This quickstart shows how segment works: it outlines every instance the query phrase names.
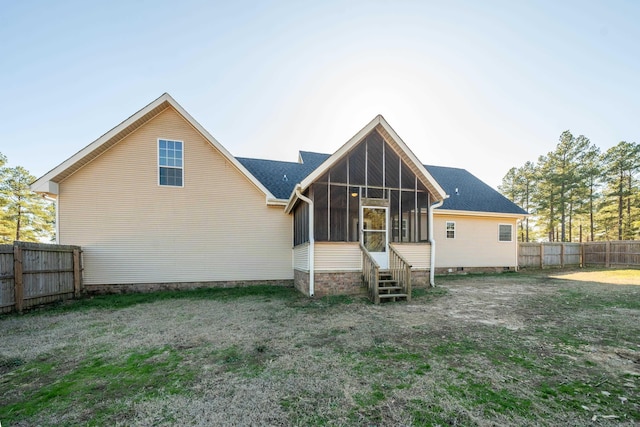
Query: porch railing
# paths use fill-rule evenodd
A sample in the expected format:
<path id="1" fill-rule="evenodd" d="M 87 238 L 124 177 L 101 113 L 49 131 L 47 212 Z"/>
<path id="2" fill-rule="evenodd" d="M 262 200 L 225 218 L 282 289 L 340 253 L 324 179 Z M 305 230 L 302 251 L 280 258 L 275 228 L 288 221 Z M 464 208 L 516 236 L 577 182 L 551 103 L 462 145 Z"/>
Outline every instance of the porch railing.
<path id="1" fill-rule="evenodd" d="M 361 243 L 360 246 L 362 253 L 362 271 L 364 284 L 367 288 L 368 294 L 371 300 L 376 304 L 380 303 L 378 280 L 379 280 L 379 266 L 375 260 L 373 259 L 371 255 Z"/>
<path id="2" fill-rule="evenodd" d="M 408 262 L 392 245 L 389 245 L 389 255 L 390 253 L 389 262 L 390 271 L 393 280 L 395 280 L 402 289 L 402 293 L 407 294 L 406 300 L 411 301 L 411 270 L 412 266 Z"/>

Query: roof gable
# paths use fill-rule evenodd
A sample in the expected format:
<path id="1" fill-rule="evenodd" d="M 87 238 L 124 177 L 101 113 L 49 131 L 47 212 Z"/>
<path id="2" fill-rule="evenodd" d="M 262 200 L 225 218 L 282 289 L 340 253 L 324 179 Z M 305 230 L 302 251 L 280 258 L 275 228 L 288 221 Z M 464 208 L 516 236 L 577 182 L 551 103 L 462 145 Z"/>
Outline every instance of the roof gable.
<path id="1" fill-rule="evenodd" d="M 424 167 L 424 166 L 391 127 L 382 115 L 378 115 L 341 147 L 324 161 L 299 183 L 302 191 L 303 191 L 342 159 L 371 133 L 376 131 L 382 136 L 383 140 L 393 148 L 404 162 L 434 196 L 435 200 L 441 200 L 445 198 L 446 194 L 437 182 Z M 286 210 L 289 211 L 295 203 L 296 198 L 292 192 Z M 312 156 L 306 155 L 307 158 L 313 158 L 319 161 L 318 153 L 312 153 Z M 300 157 L 303 161 L 305 156 L 302 152 Z"/>
<path id="2" fill-rule="evenodd" d="M 232 155 L 220 143 L 168 94 L 165 93 L 158 98 L 88 145 L 35 181 L 31 186 L 33 191 L 51 195 L 57 195 L 59 183 L 96 158 L 113 146 L 141 127 L 153 118 L 168 108 L 172 108 L 194 128 L 234 166 L 264 194 L 268 202 L 274 201 L 275 196 Z"/>

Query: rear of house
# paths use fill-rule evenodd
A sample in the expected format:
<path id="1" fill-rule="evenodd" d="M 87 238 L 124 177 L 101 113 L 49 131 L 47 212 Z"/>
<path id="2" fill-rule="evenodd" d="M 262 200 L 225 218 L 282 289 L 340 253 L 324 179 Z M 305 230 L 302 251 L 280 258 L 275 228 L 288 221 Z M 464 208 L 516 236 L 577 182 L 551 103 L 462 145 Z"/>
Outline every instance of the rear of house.
<path id="1" fill-rule="evenodd" d="M 526 213 L 467 172 L 469 176 L 452 173 L 452 168 L 425 167 L 382 117 L 378 116 L 333 154 L 301 152 L 298 163 L 234 157 L 166 93 L 36 181 L 31 188 L 56 199 L 58 243 L 80 245 L 84 252 L 84 283 L 89 290 L 106 292 L 209 285 L 226 286 L 265 283 L 293 284 L 308 296 L 360 292 L 367 258 L 382 270 L 394 269 L 400 260 L 410 266 L 412 283 L 428 285 L 435 270 L 517 267 L 515 225 Z M 470 199 L 456 204 L 479 183 L 486 187 L 481 198 L 490 198 L 489 207 Z"/>
<path id="2" fill-rule="evenodd" d="M 291 283 L 293 278 L 291 266 L 291 220 L 283 212 L 283 206 L 266 201 L 271 195 L 225 152 L 215 140 L 195 125 L 179 107 L 165 96 L 104 136 L 92 150 L 81 151 L 64 167 L 52 170 L 47 190 L 55 188 L 59 243 L 74 242 L 83 248 L 84 264 L 84 283 L 88 289 L 113 291 L 121 288 L 146 289 L 190 283 L 217 282 L 222 285 L 237 285 L 256 282 Z"/>

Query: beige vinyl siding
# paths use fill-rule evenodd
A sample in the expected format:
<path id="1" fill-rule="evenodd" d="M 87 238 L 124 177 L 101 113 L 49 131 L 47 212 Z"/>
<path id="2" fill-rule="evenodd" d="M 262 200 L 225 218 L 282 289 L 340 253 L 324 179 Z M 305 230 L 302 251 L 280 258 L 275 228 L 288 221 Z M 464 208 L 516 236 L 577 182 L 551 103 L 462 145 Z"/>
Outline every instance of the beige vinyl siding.
<path id="1" fill-rule="evenodd" d="M 60 243 L 80 245 L 84 252 L 84 279 L 87 284 L 153 283 L 277 279 L 293 279 L 291 246 L 292 236 L 291 217 L 284 214 L 282 207 L 267 207 L 264 195 L 179 114 L 171 106 L 97 158 L 60 183 L 59 206 Z M 158 186 L 158 138 L 178 140 L 184 143 L 184 187 Z"/>
<path id="2" fill-rule="evenodd" d="M 499 224 L 512 224 L 513 230 L 516 231 L 516 220 L 512 218 L 502 218 L 449 215 L 439 215 L 434 212 L 434 237 L 436 244 L 436 268 L 477 267 L 513 267 L 517 265 L 515 234 L 513 242 L 498 242 L 498 236 Z M 455 239 L 446 238 L 446 221 L 455 221 Z"/>
<path id="3" fill-rule="evenodd" d="M 414 269 L 430 269 L 430 261 L 431 245 L 423 243 L 392 243 L 393 248 L 405 258 L 409 264 L 411 264 Z"/>
<path id="4" fill-rule="evenodd" d="M 293 267 L 298 270 L 305 271 L 309 272 L 309 253 L 310 247 L 309 243 L 304 243 L 293 248 Z"/>
<path id="5" fill-rule="evenodd" d="M 315 271 L 361 271 L 362 267 L 361 251 L 359 243 L 333 242 L 316 242 L 314 250 L 315 267 Z"/>

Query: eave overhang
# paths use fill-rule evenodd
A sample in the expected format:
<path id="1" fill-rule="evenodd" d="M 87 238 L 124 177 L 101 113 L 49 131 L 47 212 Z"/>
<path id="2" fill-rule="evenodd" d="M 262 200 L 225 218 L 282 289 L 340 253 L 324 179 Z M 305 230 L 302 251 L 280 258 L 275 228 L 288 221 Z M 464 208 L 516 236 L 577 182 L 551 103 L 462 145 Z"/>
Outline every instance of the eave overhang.
<path id="1" fill-rule="evenodd" d="M 437 208 L 433 211 L 435 216 L 469 216 L 478 217 L 501 218 L 524 219 L 531 214 L 508 213 L 475 211 L 455 210 Z"/>

